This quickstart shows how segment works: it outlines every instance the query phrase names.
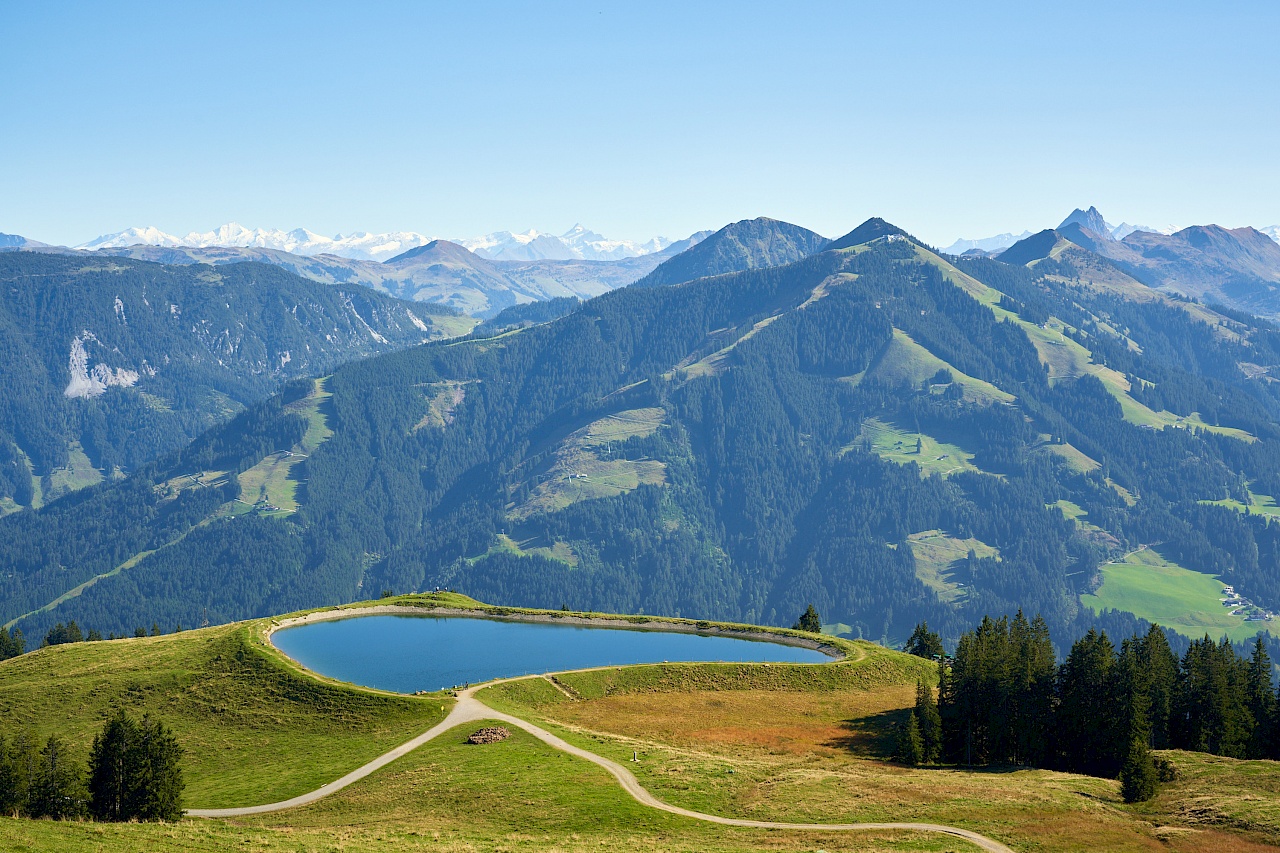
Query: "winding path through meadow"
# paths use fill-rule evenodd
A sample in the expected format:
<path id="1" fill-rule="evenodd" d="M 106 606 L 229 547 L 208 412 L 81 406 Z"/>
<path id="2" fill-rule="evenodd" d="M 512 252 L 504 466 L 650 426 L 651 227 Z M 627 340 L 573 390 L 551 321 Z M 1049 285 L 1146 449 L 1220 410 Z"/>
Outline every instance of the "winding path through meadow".
<path id="1" fill-rule="evenodd" d="M 611 760 L 582 749 L 527 721 L 492 709 L 475 697 L 477 690 L 502 682 L 491 682 L 460 691 L 455 705 L 447 717 L 431 729 L 334 781 L 315 790 L 280 802 L 247 807 L 216 809 L 191 809 L 186 812 L 189 817 L 232 818 L 273 812 L 305 805 L 320 800 L 371 774 L 452 728 L 472 722 L 497 720 L 522 729 L 552 747 L 596 764 L 614 776 L 626 792 L 643 805 L 685 817 L 727 826 L 769 829 L 833 831 L 902 830 L 938 833 L 960 838 L 993 853 L 1014 853 L 1010 848 L 999 842 L 968 830 L 944 825 L 924 823 L 872 823 L 826 824 L 776 822 L 731 818 L 697 812 L 663 802 L 648 791 L 627 768 Z"/>

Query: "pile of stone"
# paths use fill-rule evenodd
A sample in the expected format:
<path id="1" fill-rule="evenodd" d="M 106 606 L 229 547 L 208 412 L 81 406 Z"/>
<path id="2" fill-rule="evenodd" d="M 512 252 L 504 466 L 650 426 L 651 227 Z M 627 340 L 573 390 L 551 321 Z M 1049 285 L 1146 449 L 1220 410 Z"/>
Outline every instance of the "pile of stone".
<path id="1" fill-rule="evenodd" d="M 498 726 L 481 728 L 468 737 L 467 743 L 472 744 L 490 744 L 499 742 L 509 737 L 511 733 L 504 727 Z"/>

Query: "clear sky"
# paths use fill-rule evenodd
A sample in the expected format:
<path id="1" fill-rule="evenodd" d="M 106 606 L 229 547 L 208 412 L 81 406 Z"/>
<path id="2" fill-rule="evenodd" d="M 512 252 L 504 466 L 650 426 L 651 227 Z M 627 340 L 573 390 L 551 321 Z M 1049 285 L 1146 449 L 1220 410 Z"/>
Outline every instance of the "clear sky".
<path id="1" fill-rule="evenodd" d="M 0 0 L 0 230 L 48 242 L 77 243 L 130 226 L 151 224 L 178 235 L 234 220 L 252 227 L 306 227 L 318 232 L 413 230 L 432 235 L 465 236 L 501 229 L 563 231 L 578 221 L 614 238 L 674 237 L 764 214 L 837 236 L 871 215 L 881 215 L 933 243 L 1052 226 L 1074 207 L 1096 204 L 1113 223 L 1267 225 L 1280 221 L 1280 3 L 911 3 L 692 2 L 362 3 L 70 3 Z"/>

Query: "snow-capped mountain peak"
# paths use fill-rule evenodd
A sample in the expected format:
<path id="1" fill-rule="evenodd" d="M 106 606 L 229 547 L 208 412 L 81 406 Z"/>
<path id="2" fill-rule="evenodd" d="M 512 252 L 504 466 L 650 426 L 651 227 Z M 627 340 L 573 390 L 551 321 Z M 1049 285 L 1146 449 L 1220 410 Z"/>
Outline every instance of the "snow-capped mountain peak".
<path id="1" fill-rule="evenodd" d="M 150 245 L 168 247 L 180 246 L 183 242 L 177 237 L 166 233 L 152 226 L 132 227 L 120 232 L 100 236 L 88 242 L 76 247 L 85 249 L 116 248 L 137 245 Z"/>
<path id="2" fill-rule="evenodd" d="M 1179 230 L 1176 226 L 1170 225 L 1159 227 L 1143 225 L 1136 225 L 1125 222 L 1113 228 L 1111 234 L 1117 240 L 1122 240 L 1131 234 L 1138 232 L 1143 232 L 1156 233 L 1166 235 L 1172 234 Z"/>
<path id="3" fill-rule="evenodd" d="M 383 261 L 436 239 L 416 232 L 396 232 L 377 234 L 360 231 L 328 238 L 304 228 L 289 230 L 248 228 L 232 221 L 207 232 L 191 232 L 181 238 L 153 227 L 131 228 L 117 233 L 104 235 L 75 248 L 89 250 L 145 245 L 172 248 L 183 246 L 196 248 L 227 247 L 274 249 L 305 256 L 328 254 L 357 259 Z M 578 224 L 560 237 L 533 229 L 520 233 L 501 231 L 474 238 L 451 240 L 484 257 L 496 260 L 613 260 L 643 255 L 663 249 L 672 242 L 659 236 L 644 243 L 609 239 Z"/>
<path id="4" fill-rule="evenodd" d="M 1019 241 L 1031 235 L 1031 231 L 1025 231 L 1019 235 L 1007 232 L 990 237 L 969 239 L 965 238 L 958 239 L 943 251 L 949 254 L 956 255 L 975 249 L 985 252 L 997 252 L 1010 247 Z"/>

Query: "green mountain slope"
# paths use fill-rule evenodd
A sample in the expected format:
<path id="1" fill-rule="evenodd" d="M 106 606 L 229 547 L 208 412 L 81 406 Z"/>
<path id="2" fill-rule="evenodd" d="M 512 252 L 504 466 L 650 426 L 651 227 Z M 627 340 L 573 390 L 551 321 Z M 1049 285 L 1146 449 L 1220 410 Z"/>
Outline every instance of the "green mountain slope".
<path id="1" fill-rule="evenodd" d="M 902 234 L 877 226 L 791 264 L 702 278 L 680 287 L 624 288 L 589 301 L 559 319 L 487 338 L 436 343 L 340 367 L 321 386 L 299 384 L 136 476 L 44 510 L 0 520 L 3 615 L 32 633 L 69 618 L 106 632 L 142 625 L 220 621 L 395 592 L 449 587 L 492 602 L 789 623 L 809 604 L 858 636 L 902 639 L 920 618 L 953 635 L 985 613 L 1043 612 L 1058 637 L 1098 623 L 1126 632 L 1134 617 L 1094 613 L 1079 600 L 1108 582 L 1104 564 L 1148 544 L 1183 569 L 1219 578 L 1262 606 L 1280 606 L 1280 527 L 1240 510 L 1280 491 L 1280 395 L 1269 373 L 1280 364 L 1280 333 L 1267 324 L 1219 314 L 1154 293 L 1115 269 L 1096 284 L 1059 256 L 1024 268 L 986 259 L 946 260 Z M 284 459 L 291 503 L 258 498 Z M 99 575 L 101 579 L 52 606 L 57 597 Z"/>
<path id="2" fill-rule="evenodd" d="M 132 471 L 160 455 L 181 447 L 205 430 L 273 392 L 290 378 L 323 373 L 340 363 L 465 331 L 470 322 L 445 310 L 400 302 L 362 288 L 323 286 L 270 266 L 255 264 L 174 267 L 115 258 L 5 252 L 0 257 L 0 382 L 7 389 L 0 402 L 0 496 L 8 510 L 52 500 L 62 493 Z"/>
<path id="3" fill-rule="evenodd" d="M 681 283 L 699 278 L 754 269 L 786 265 L 809 256 L 824 246 L 829 241 L 814 232 L 785 222 L 762 217 L 730 224 L 693 246 L 663 262 L 654 270 L 635 284 L 639 287 L 651 287 Z"/>

